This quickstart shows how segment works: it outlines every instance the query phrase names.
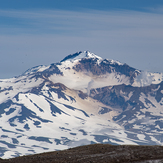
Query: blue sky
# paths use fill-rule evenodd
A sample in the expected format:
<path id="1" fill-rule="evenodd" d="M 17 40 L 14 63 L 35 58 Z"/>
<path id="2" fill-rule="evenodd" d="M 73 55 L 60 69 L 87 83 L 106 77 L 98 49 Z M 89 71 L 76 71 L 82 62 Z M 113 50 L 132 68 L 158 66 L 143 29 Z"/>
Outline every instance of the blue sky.
<path id="1" fill-rule="evenodd" d="M 8 78 L 19 75 L 29 68 L 39 65 L 48 65 L 62 60 L 66 55 L 81 51 L 88 50 L 104 58 L 113 59 L 128 64 L 133 67 L 143 70 L 155 72 L 163 72 L 163 54 L 163 1 L 161 0 L 79 0 L 13 0 L 6 0 L 0 2 L 0 78 Z"/>

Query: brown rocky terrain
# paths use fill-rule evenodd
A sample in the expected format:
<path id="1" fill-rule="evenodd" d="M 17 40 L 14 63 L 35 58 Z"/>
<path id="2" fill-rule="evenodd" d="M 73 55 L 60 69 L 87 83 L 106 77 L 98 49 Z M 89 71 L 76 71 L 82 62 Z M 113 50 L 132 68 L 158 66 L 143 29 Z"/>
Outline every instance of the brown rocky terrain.
<path id="1" fill-rule="evenodd" d="M 1 158 L 0 163 L 163 163 L 163 147 L 161 146 L 146 146 L 124 145 L 119 145 L 99 144 L 95 144 L 91 145 L 87 145 L 74 148 L 71 148 L 67 150 L 50 152 L 32 155 L 16 157 L 17 158 L 6 159 L 2 160 Z"/>

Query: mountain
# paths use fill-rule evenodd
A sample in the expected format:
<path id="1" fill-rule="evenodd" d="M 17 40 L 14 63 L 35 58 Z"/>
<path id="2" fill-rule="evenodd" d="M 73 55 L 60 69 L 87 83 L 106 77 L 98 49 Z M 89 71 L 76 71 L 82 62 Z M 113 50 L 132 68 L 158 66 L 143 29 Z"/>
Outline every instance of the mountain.
<path id="1" fill-rule="evenodd" d="M 52 64 L 48 66 L 39 66 L 29 69 L 20 76 L 9 79 L 4 79 L 0 80 L 0 158 L 9 158 L 18 156 L 65 149 L 82 145 L 100 143 L 120 144 L 147 145 L 161 145 L 163 142 L 162 136 L 163 130 L 163 73 L 153 73 L 141 71 L 114 60 L 104 59 L 88 51 L 78 52 L 74 54 L 66 56 L 61 62 Z"/>

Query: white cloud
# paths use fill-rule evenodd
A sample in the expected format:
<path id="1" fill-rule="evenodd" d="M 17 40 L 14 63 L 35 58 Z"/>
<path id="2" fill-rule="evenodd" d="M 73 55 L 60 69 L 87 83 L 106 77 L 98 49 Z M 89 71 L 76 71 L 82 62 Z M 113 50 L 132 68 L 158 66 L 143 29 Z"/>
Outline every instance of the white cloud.
<path id="1" fill-rule="evenodd" d="M 93 78 L 88 84 L 87 89 L 87 95 L 89 96 L 90 95 L 90 91 L 94 83 L 94 82 Z"/>
<path id="2" fill-rule="evenodd" d="M 149 75 L 147 71 L 143 71 L 142 73 L 141 71 L 141 75 L 140 73 L 136 78 L 136 80 L 139 84 L 140 82 L 140 86 L 142 87 L 147 86 L 151 84 L 152 84 L 152 82 L 153 76 L 149 76 Z"/>

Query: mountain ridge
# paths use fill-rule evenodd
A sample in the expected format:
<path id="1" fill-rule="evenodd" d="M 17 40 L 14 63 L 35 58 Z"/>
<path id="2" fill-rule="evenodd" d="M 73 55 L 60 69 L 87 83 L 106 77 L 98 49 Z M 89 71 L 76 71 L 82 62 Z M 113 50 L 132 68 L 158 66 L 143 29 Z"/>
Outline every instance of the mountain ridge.
<path id="1" fill-rule="evenodd" d="M 37 66 L 28 70 L 20 76 L 13 78 L 0 81 L 0 119 L 1 123 L 0 128 L 0 143 L 1 147 L 0 152 L 0 157 L 5 158 L 15 157 L 21 155 L 25 155 L 48 151 L 60 150 L 83 145 L 95 143 L 125 144 L 162 145 L 163 141 L 162 137 L 163 127 L 163 114 L 162 110 L 163 100 L 163 77 L 162 73 L 155 73 L 145 72 L 138 70 L 120 62 L 101 58 L 89 51 L 85 51 L 66 56 L 60 63 L 53 63 L 48 66 Z"/>

